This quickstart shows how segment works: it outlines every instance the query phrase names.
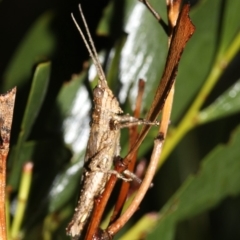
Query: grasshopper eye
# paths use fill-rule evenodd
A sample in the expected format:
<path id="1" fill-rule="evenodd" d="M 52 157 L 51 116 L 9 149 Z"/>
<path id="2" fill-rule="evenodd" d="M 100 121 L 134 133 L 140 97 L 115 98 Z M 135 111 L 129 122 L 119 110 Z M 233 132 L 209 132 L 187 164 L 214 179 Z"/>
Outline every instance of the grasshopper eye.
<path id="1" fill-rule="evenodd" d="M 102 98 L 104 93 L 104 92 L 101 88 L 97 87 L 95 87 L 93 91 L 93 95 L 98 98 Z"/>

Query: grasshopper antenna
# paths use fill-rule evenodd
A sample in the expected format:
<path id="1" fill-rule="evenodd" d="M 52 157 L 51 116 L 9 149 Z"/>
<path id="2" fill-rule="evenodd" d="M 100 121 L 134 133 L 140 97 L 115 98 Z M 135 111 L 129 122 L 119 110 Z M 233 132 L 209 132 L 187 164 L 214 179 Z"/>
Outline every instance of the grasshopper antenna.
<path id="1" fill-rule="evenodd" d="M 85 46 L 86 46 L 95 66 L 96 67 L 99 78 L 101 84 L 106 85 L 107 82 L 106 79 L 104 72 L 100 63 L 96 49 L 94 45 L 94 43 L 90 33 L 89 28 L 87 24 L 86 20 L 82 11 L 81 5 L 79 3 L 79 7 L 80 15 L 84 24 L 88 38 L 88 42 L 83 32 L 77 22 L 72 12 L 71 14 L 71 18 L 72 16 L 73 21 L 77 28 L 84 42 Z"/>

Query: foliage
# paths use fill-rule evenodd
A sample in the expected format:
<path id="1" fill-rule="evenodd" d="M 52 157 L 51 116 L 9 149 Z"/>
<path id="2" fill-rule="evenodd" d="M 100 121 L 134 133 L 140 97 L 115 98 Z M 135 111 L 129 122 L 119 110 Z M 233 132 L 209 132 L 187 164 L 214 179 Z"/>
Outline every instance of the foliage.
<path id="1" fill-rule="evenodd" d="M 192 8 L 191 17 L 197 31 L 187 45 L 180 63 L 177 79 L 171 125 L 162 156 L 159 162 L 159 170 L 154 181 L 154 187 L 150 189 L 138 212 L 131 222 L 116 238 L 122 239 L 160 239 L 168 240 L 175 239 L 217 239 L 240 239 L 238 224 L 239 208 L 240 137 L 239 120 L 240 106 L 239 67 L 240 31 L 238 11 L 240 7 L 240 1 L 199 0 Z M 91 106 L 91 89 L 94 85 L 93 68 L 88 69 L 82 62 L 88 58 L 86 50 L 70 18 L 71 10 L 78 17 L 77 2 L 66 1 L 63 5 L 53 6 L 45 5 L 41 15 L 36 8 L 23 16 L 21 12 L 9 18 L 10 4 L 2 2 L 0 6 L 0 18 L 5 24 L 9 19 L 9 28 L 3 27 L 2 41 L 3 49 L 1 57 L 5 58 L 5 65 L 1 65 L 1 93 L 16 85 L 18 89 L 13 127 L 10 155 L 8 161 L 8 185 L 11 189 L 9 199 L 12 213 L 18 201 L 19 186 L 23 165 L 30 161 L 34 163 L 30 194 L 26 202 L 27 206 L 20 229 L 14 230 L 25 239 L 69 239 L 65 234 L 65 228 L 72 214 L 78 193 L 81 172 L 89 127 L 89 113 Z M 167 37 L 157 22 L 141 3 L 131 0 L 110 1 L 105 7 L 100 1 L 83 2 L 83 9 L 92 31 L 99 24 L 97 29 L 98 37 L 94 35 L 96 46 L 104 49 L 100 55 L 105 67 L 110 87 L 120 99 L 123 109 L 130 113 L 136 97 L 138 78 L 146 79 L 146 86 L 142 112 L 146 112 L 150 105 L 164 66 L 167 52 Z M 148 158 L 156 132 L 153 128 L 140 149 L 138 158 Z M 153 7 L 166 19 L 165 1 L 152 0 Z M 127 153 L 127 132 L 124 131 L 121 138 L 122 156 Z M 10 40 L 10 34 L 15 34 L 16 41 Z M 13 214 L 13 221 L 20 218 Z"/>

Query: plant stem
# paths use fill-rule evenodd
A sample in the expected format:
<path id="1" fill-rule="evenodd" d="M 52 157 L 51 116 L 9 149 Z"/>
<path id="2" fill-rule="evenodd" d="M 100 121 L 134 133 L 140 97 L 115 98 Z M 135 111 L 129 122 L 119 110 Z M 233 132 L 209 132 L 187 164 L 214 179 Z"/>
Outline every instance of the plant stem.
<path id="1" fill-rule="evenodd" d="M 22 177 L 19 190 L 18 201 L 16 212 L 14 217 L 11 229 L 11 239 L 16 239 L 19 237 L 20 229 L 23 219 L 25 210 L 26 208 L 26 204 L 28 197 L 30 189 L 32 177 L 33 163 L 29 162 L 28 162 L 24 165 Z"/>
<path id="2" fill-rule="evenodd" d="M 198 95 L 186 114 L 178 126 L 172 130 L 170 134 L 166 139 L 161 157 L 159 161 L 158 168 L 162 167 L 161 166 L 175 147 L 187 132 L 193 128 L 201 123 L 198 118 L 198 115 L 201 107 L 217 82 L 227 66 L 238 52 L 240 48 L 240 33 L 238 33 L 231 44 L 228 49 L 226 49 L 225 53 L 217 57 L 214 65 L 210 73 Z"/>

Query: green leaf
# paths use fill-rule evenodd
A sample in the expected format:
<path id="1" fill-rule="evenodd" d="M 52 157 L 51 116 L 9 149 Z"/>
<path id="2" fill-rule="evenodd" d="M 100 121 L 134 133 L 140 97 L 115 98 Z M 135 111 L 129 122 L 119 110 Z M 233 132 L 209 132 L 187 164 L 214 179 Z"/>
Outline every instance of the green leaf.
<path id="1" fill-rule="evenodd" d="M 211 1 L 202 1 L 193 8 L 190 15 L 193 23 L 196 27 L 196 30 L 192 38 L 187 45 L 186 49 L 184 51 L 183 56 L 180 62 L 179 71 L 177 78 L 172 117 L 171 117 L 173 121 L 178 120 L 199 90 L 209 73 L 216 58 L 222 56 L 231 45 L 234 39 L 233 38 L 236 34 L 239 27 L 239 19 L 235 13 L 239 7 L 239 1 L 223 1 L 213 0 Z M 221 59 L 222 65 L 226 64 L 225 59 Z M 218 31 L 221 31 L 221 39 L 218 32 Z M 221 49 L 222 53 L 218 54 Z"/>
<path id="2" fill-rule="evenodd" d="M 69 164 L 61 171 L 58 174 L 55 178 L 48 194 L 48 199 L 49 203 L 48 207 L 49 213 L 58 210 L 68 202 L 74 196 L 76 196 L 76 192 L 79 188 L 80 176 L 83 165 L 83 158 L 87 143 L 89 127 L 89 114 L 91 105 L 88 92 L 82 84 L 86 76 L 86 72 L 83 72 L 78 75 L 74 75 L 70 81 L 66 83 L 64 83 L 57 97 L 55 107 L 50 117 L 51 124 L 50 122 L 49 129 L 59 131 L 59 127 L 63 135 L 63 141 L 71 150 L 73 154 Z M 60 113 L 57 125 L 54 117 L 56 112 Z"/>
<path id="3" fill-rule="evenodd" d="M 58 210 L 66 204 L 72 197 L 73 196 L 77 197 L 76 192 L 78 188 L 79 190 L 81 172 L 83 165 L 83 154 L 80 154 L 73 162 L 62 172 L 59 173 L 54 180 L 48 195 L 49 200 L 49 204 L 48 206 L 49 212 L 53 212 Z M 75 203 L 75 198 L 74 201 Z"/>
<path id="4" fill-rule="evenodd" d="M 50 75 L 50 70 L 51 66 L 50 62 L 46 62 L 38 65 L 35 71 L 28 99 L 23 118 L 21 125 L 21 130 L 19 134 L 17 143 L 16 147 L 16 151 L 14 156 L 13 163 L 12 163 L 14 167 L 11 176 L 9 182 L 10 185 L 12 185 L 13 189 L 17 187 L 18 181 L 12 181 L 13 178 L 17 180 L 20 177 L 21 167 L 23 163 L 18 159 L 21 154 L 23 144 L 27 139 L 32 129 L 34 123 L 37 117 L 40 110 L 45 97 L 49 81 Z"/>
<path id="5" fill-rule="evenodd" d="M 240 153 L 239 149 L 240 141 L 240 126 L 235 131 L 229 143 L 225 145 L 219 145 L 209 154 L 203 159 L 201 166 L 197 174 L 190 176 L 159 213 L 161 217 L 155 229 L 147 238 L 148 240 L 157 239 L 159 235 L 163 240 L 169 240 L 173 239 L 176 225 L 179 221 L 191 218 L 192 217 L 215 206 L 228 196 L 235 196 L 240 193 L 240 184 L 239 186 L 240 178 Z"/>
<path id="6" fill-rule="evenodd" d="M 125 25 L 128 18 L 137 2 L 136 1 L 126 0 L 113 0 L 109 2 L 109 3 L 106 7 L 103 12 L 103 15 L 98 25 L 97 32 L 98 35 L 102 35 L 107 36 L 112 35 L 116 36 L 117 34 L 118 36 L 121 31 L 122 25 Z"/>
<path id="7" fill-rule="evenodd" d="M 240 80 L 239 80 L 220 96 L 209 106 L 201 111 L 198 116 L 198 123 L 201 124 L 223 118 L 231 115 L 240 111 Z"/>
<path id="8" fill-rule="evenodd" d="M 110 2 L 104 10 L 103 15 L 104 13 L 104 15 L 101 19 L 98 25 L 97 31 L 98 35 L 102 35 L 104 36 L 109 35 L 110 30 L 109 27 L 110 29 L 110 24 L 109 24 L 112 17 L 113 9 L 114 5 L 113 7 L 114 2 L 112 1 L 110 1 Z"/>
<path id="9" fill-rule="evenodd" d="M 14 191 L 18 186 L 23 164 L 31 160 L 32 162 L 36 153 L 36 149 L 42 149 L 43 153 L 45 148 L 46 150 L 47 148 L 51 143 L 47 141 L 43 142 L 29 141 L 30 142 L 26 142 L 21 145 L 21 150 L 19 154 L 19 155 L 17 155 L 17 151 L 18 151 L 17 146 L 13 146 L 8 157 L 8 164 L 12 167 L 12 171 L 8 176 L 8 185 L 12 185 L 10 186 L 12 187 Z M 14 162 L 16 157 L 16 154 L 17 156 L 17 163 Z M 40 153 L 39 156 L 40 158 Z"/>
<path id="10" fill-rule="evenodd" d="M 54 131 L 59 132 L 63 134 L 63 140 L 65 144 L 69 147 L 74 154 L 78 154 L 84 150 L 86 146 L 88 137 L 90 117 L 89 116 L 91 105 L 89 94 L 86 88 L 82 83 L 86 77 L 86 71 L 78 75 L 74 75 L 70 81 L 66 83 L 64 83 L 57 97 L 54 109 L 53 110 L 49 117 L 49 124 L 48 128 Z M 58 116 L 57 120 L 55 116 Z"/>
<path id="11" fill-rule="evenodd" d="M 220 37 L 219 35 L 220 41 L 220 45 L 218 54 L 219 58 L 226 50 L 232 42 L 234 38 L 240 30 L 239 19 L 239 14 L 238 10 L 240 7 L 240 2 L 238 1 L 231 1 L 227 2 L 223 1 L 222 6 L 223 10 L 221 18 L 222 22 L 220 30 Z"/>
<path id="12" fill-rule="evenodd" d="M 142 3 L 136 2 L 134 7 L 130 5 L 129 8 L 132 9 L 131 13 L 128 17 L 124 29 L 128 36 L 121 54 L 120 71 L 120 80 L 123 85 L 120 94 L 120 99 L 123 103 L 126 98 L 128 93 L 133 105 L 136 99 L 138 82 L 139 78 L 143 79 L 147 82 L 145 92 L 144 94 L 145 98 L 143 102 L 143 109 L 149 109 L 152 100 L 162 73 L 167 53 L 167 36 L 157 21 L 146 8 Z M 165 13 L 165 5 L 164 1 L 156 1 L 151 1 L 151 3 L 156 9 L 161 11 L 161 15 Z M 131 91 L 128 90 L 131 86 Z"/>
<path id="13" fill-rule="evenodd" d="M 221 5 L 218 0 L 211 1 L 202 1 L 190 12 L 190 16 L 194 25 L 196 26 L 196 30 L 193 36 L 187 44 L 186 48 L 180 61 L 179 70 L 177 77 L 176 86 L 172 116 L 171 118 L 174 122 L 178 119 L 200 89 L 206 78 L 211 68 L 212 63 L 215 56 L 216 48 L 216 43 L 218 39 L 216 32 L 219 26 L 219 17 L 221 9 Z"/>
<path id="14" fill-rule="evenodd" d="M 32 74 L 32 69 L 33 65 L 41 61 L 42 62 L 48 60 L 54 50 L 56 42 L 55 36 L 54 36 L 52 31 L 49 29 L 49 25 L 53 18 L 53 13 L 48 12 L 39 17 L 39 18 L 33 25 L 19 45 L 19 46 L 11 60 L 3 76 L 4 81 L 3 84 L 3 89 L 9 89 L 15 86 L 19 87 L 24 85 L 30 78 Z"/>
<path id="15" fill-rule="evenodd" d="M 114 92 L 118 92 L 117 91 L 119 87 L 116 83 L 119 79 L 119 69 L 120 57 L 122 49 L 123 46 L 126 40 L 126 38 L 127 37 L 123 36 L 119 38 L 114 47 L 114 53 L 113 57 L 110 56 L 109 58 L 110 62 L 107 74 L 106 76 L 108 83 L 109 88 Z"/>
<path id="16" fill-rule="evenodd" d="M 35 71 L 32 84 L 24 114 L 23 120 L 21 125 L 22 135 L 22 141 L 25 141 L 29 135 L 33 125 L 36 119 L 41 108 L 43 102 L 45 98 L 50 78 L 50 74 L 51 64 L 50 62 L 45 62 L 47 63 L 42 63 L 38 65 Z"/>

